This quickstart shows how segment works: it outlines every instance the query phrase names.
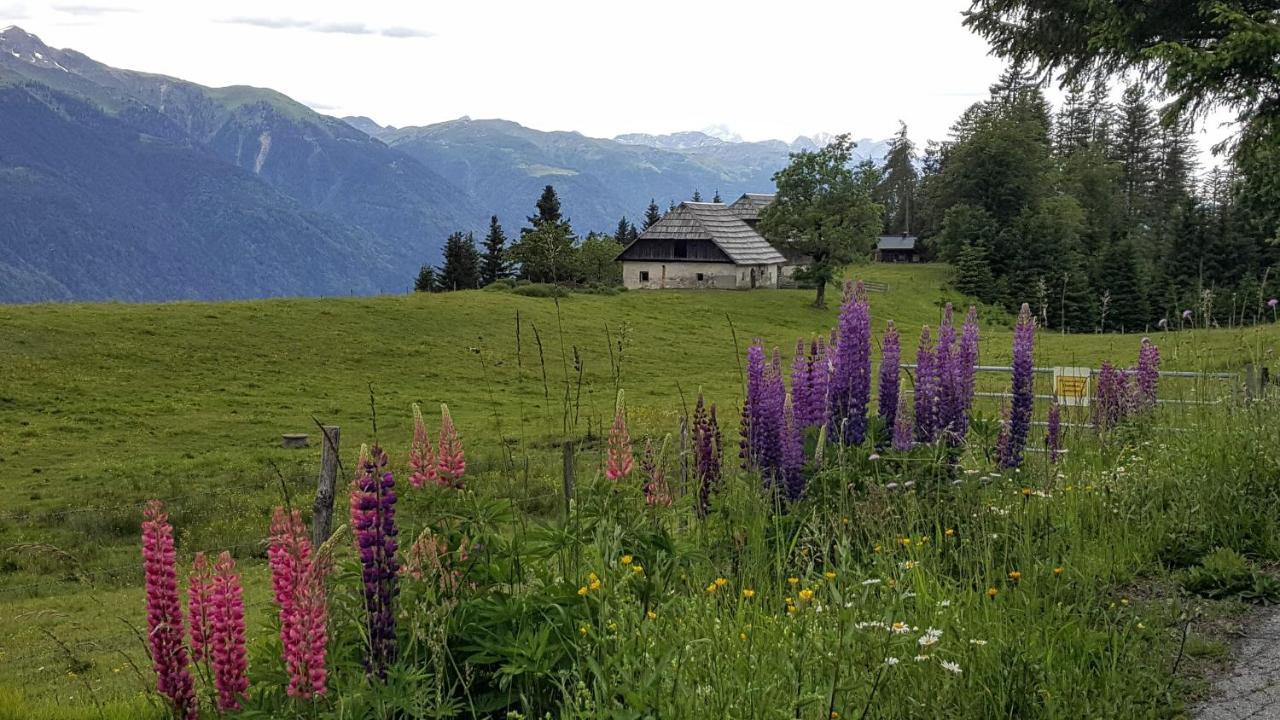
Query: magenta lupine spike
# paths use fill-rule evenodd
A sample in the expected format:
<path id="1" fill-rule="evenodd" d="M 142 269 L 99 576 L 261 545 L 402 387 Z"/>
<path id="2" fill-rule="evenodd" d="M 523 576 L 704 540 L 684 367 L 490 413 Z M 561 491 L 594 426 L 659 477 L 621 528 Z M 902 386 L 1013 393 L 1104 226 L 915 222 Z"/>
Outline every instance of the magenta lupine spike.
<path id="1" fill-rule="evenodd" d="M 641 470 L 645 480 L 642 489 L 646 504 L 650 506 L 670 506 L 673 500 L 670 489 L 665 477 L 665 469 L 663 465 L 663 458 L 656 454 L 651 440 L 646 438 L 641 464 Z"/>
<path id="2" fill-rule="evenodd" d="M 808 412 L 810 401 L 811 358 L 806 351 L 806 344 L 803 338 L 798 338 L 796 348 L 791 367 L 791 399 L 797 422 L 803 427 L 808 425 Z"/>
<path id="3" fill-rule="evenodd" d="M 452 419 L 447 405 L 441 403 L 441 424 L 438 453 L 439 457 L 439 483 L 461 489 L 463 486 L 463 478 L 465 474 L 466 464 L 462 440 Z"/>
<path id="4" fill-rule="evenodd" d="M 215 564 L 211 604 L 213 627 L 210 654 L 215 686 L 218 693 L 217 706 L 222 712 L 238 710 L 248 688 L 243 595 L 239 576 L 235 572 L 235 563 L 229 552 L 223 551 Z"/>
<path id="5" fill-rule="evenodd" d="M 1005 467 L 1004 460 L 1007 456 L 1009 452 L 1010 442 L 1010 410 L 1008 406 L 1002 404 L 1001 411 L 1001 427 L 997 439 L 997 446 L 996 451 L 999 467 Z"/>
<path id="6" fill-rule="evenodd" d="M 634 463 L 631 441 L 626 424 L 624 398 L 623 391 L 619 390 L 616 401 L 615 410 L 615 416 L 609 434 L 606 458 L 606 477 L 612 481 L 620 481 L 631 473 Z"/>
<path id="7" fill-rule="evenodd" d="M 859 445 L 865 440 L 867 421 L 867 411 L 870 399 L 871 351 L 870 309 L 860 280 L 852 292 L 846 292 L 847 298 L 840 312 L 838 341 L 836 345 L 831 382 L 828 389 L 827 423 L 829 432 L 846 445 Z"/>
<path id="8" fill-rule="evenodd" d="M 901 359 L 900 337 L 892 320 L 889 320 L 882 341 L 878 388 L 879 416 L 887 432 L 893 432 L 897 413 L 899 408 L 900 384 L 900 374 L 899 370 Z"/>
<path id="9" fill-rule="evenodd" d="M 955 444 L 955 428 L 958 418 L 958 392 L 956 386 L 956 364 L 957 352 L 955 346 L 956 335 L 954 325 L 954 311 L 951 303 L 945 303 L 942 320 L 939 327 L 933 365 L 934 379 L 931 383 L 936 390 L 936 403 L 935 412 L 938 435 L 950 444 Z"/>
<path id="10" fill-rule="evenodd" d="M 198 713 L 198 705 L 184 641 L 185 631 L 177 581 L 176 554 L 172 529 L 162 503 L 153 499 L 144 507 L 142 527 L 142 551 L 144 563 L 144 579 L 149 645 L 159 693 L 167 698 L 177 717 L 183 720 L 196 720 Z"/>
<path id="11" fill-rule="evenodd" d="M 198 663 L 206 659 L 206 651 L 212 627 L 209 614 L 212 585 L 211 569 L 203 552 L 197 552 L 193 559 L 191 572 L 188 576 L 188 617 L 190 628 L 190 638 L 191 658 L 193 663 Z"/>
<path id="12" fill-rule="evenodd" d="M 411 486 L 419 489 L 428 484 L 434 484 L 440 482 L 439 465 L 435 447 L 419 407 L 415 402 L 412 407 L 414 419 L 414 432 L 410 448 L 409 463 L 412 473 L 410 479 Z"/>
<path id="13" fill-rule="evenodd" d="M 1008 427 L 1008 440 L 999 460 L 1002 468 L 1016 468 L 1021 465 L 1030 427 L 1034 399 L 1033 392 L 1033 357 L 1035 326 L 1028 304 L 1023 303 L 1014 333 L 1011 399 Z"/>
<path id="14" fill-rule="evenodd" d="M 918 441 L 924 443 L 932 443 L 937 439 L 936 410 L 938 389 L 936 385 L 937 378 L 935 353 L 932 338 L 928 326 L 923 326 L 916 354 L 916 372 L 914 394 L 914 414 L 915 436 Z"/>
<path id="15" fill-rule="evenodd" d="M 1048 413 L 1046 435 L 1045 440 L 1050 462 L 1057 463 L 1061 453 L 1061 410 L 1056 398 L 1051 404 Z"/>
<path id="16" fill-rule="evenodd" d="M 913 427 L 906 399 L 902 396 L 899 407 L 895 411 L 894 423 L 892 427 L 892 449 L 902 452 L 910 451 L 913 446 Z"/>
<path id="17" fill-rule="evenodd" d="M 976 375 L 979 358 L 979 349 L 980 335 L 977 317 L 977 307 L 970 306 L 963 327 L 955 369 L 955 384 L 958 397 L 958 409 L 959 415 L 955 432 L 959 441 L 963 441 L 966 437 L 976 389 Z"/>
<path id="18" fill-rule="evenodd" d="M 327 642 L 327 610 L 323 580 L 327 572 L 327 561 L 313 556 L 309 539 L 299 512 L 277 507 L 273 515 L 268 556 L 272 573 L 274 597 L 279 609 L 283 660 L 290 678 L 286 693 L 291 697 L 308 698 L 326 693 L 325 647 Z M 360 454 L 361 473 L 369 460 L 368 448 L 362 446 Z M 352 512 L 353 521 L 363 516 L 364 512 L 353 505 Z"/>
<path id="19" fill-rule="evenodd" d="M 1104 432 L 1114 428 L 1127 418 L 1133 407 L 1133 391 L 1128 381 L 1128 374 L 1115 367 L 1108 361 L 1104 361 L 1099 371 L 1091 405 L 1093 423 L 1098 429 Z"/>
<path id="20" fill-rule="evenodd" d="M 351 497 L 353 527 L 363 570 L 368 646 L 365 660 L 366 672 L 379 679 L 385 679 L 388 668 L 397 659 L 398 649 L 395 625 L 394 601 L 398 593 L 398 562 L 396 558 L 398 530 L 395 521 L 396 494 L 394 476 L 387 468 L 387 455 L 375 445 L 369 449 L 369 457 L 362 469 Z"/>
<path id="21" fill-rule="evenodd" d="M 1144 410 L 1154 408 L 1157 403 L 1157 396 L 1159 377 L 1160 355 L 1159 348 L 1148 338 L 1143 338 L 1138 355 L 1137 366 L 1135 371 L 1136 389 L 1135 397 L 1137 409 Z"/>

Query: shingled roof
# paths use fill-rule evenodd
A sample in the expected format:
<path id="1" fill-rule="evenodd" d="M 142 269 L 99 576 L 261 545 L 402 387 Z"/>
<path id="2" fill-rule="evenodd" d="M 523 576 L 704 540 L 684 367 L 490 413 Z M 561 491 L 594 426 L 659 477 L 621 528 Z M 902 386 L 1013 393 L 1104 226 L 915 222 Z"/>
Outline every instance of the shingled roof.
<path id="1" fill-rule="evenodd" d="M 877 246 L 877 250 L 914 250 L 918 239 L 914 236 L 908 235 L 892 235 L 878 237 Z"/>
<path id="2" fill-rule="evenodd" d="M 758 193 L 744 193 L 741 197 L 729 206 L 730 213 L 742 220 L 756 220 L 765 207 L 772 203 L 776 196 L 772 194 Z"/>
<path id="3" fill-rule="evenodd" d="M 770 244 L 752 228 L 736 216 L 731 207 L 718 203 L 705 203 L 683 202 L 640 235 L 635 243 L 651 240 L 710 240 L 736 264 L 747 265 L 771 264 L 785 262 L 785 258 Z"/>

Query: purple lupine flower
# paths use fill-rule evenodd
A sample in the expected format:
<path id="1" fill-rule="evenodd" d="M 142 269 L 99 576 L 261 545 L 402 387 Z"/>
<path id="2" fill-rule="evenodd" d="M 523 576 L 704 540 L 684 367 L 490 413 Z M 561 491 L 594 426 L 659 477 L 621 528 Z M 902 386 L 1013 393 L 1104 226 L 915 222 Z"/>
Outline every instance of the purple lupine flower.
<path id="1" fill-rule="evenodd" d="M 1193 318 L 1193 313 L 1191 309 L 1185 309 L 1182 314 L 1182 320 L 1185 322 L 1191 322 Z"/>
<path id="2" fill-rule="evenodd" d="M 398 532 L 395 521 L 396 494 L 393 474 L 387 468 L 387 454 L 376 445 L 369 449 L 351 496 L 353 527 L 362 565 L 368 644 L 365 662 L 367 673 L 380 679 L 385 679 L 388 667 L 397 658 L 394 601 L 398 593 L 399 567 L 395 556 L 398 549 Z"/>
<path id="3" fill-rule="evenodd" d="M 1000 466 L 1004 468 L 1016 468 L 1021 465 L 1030 427 L 1034 399 L 1033 394 L 1033 356 L 1035 324 L 1028 304 L 1023 303 L 1015 330 L 1013 343 L 1012 398 L 1008 421 L 1006 425 L 1008 437 L 1000 456 Z"/>
<path id="4" fill-rule="evenodd" d="M 761 429 L 755 426 L 755 421 L 760 409 L 756 407 L 764 402 L 765 384 L 765 369 L 764 350 L 760 340 L 756 339 L 747 350 L 747 381 L 746 396 L 742 410 L 740 456 L 744 470 L 753 470 L 759 467 L 758 454 L 761 448 L 758 436 Z"/>
<path id="5" fill-rule="evenodd" d="M 925 443 L 932 443 L 937 438 L 936 413 L 937 389 L 934 383 L 937 378 L 935 356 L 931 335 L 928 326 L 923 326 L 917 352 L 914 404 L 915 408 L 915 436 L 918 441 Z"/>
<path id="6" fill-rule="evenodd" d="M 1104 361 L 1099 371 L 1091 407 L 1093 423 L 1101 431 L 1107 431 L 1119 425 L 1129 414 L 1133 405 L 1133 391 L 1129 385 L 1127 373 L 1115 367 L 1108 361 Z"/>
<path id="7" fill-rule="evenodd" d="M 1273 310 L 1276 310 L 1279 305 L 1280 307 L 1280 299 L 1272 298 L 1267 301 L 1267 306 Z"/>
<path id="8" fill-rule="evenodd" d="M 1061 452 L 1061 415 L 1060 406 L 1055 399 L 1051 404 L 1048 413 L 1045 443 L 1051 463 L 1057 463 Z"/>
<path id="9" fill-rule="evenodd" d="M 942 321 L 939 327 L 932 368 L 934 377 L 931 383 L 936 393 L 935 417 L 938 434 L 950 444 L 954 442 L 953 433 L 959 414 L 957 390 L 955 386 L 956 374 L 954 365 L 957 353 L 955 346 L 956 335 L 954 326 L 953 305 L 947 302 L 944 308 Z"/>
<path id="10" fill-rule="evenodd" d="M 900 337 L 891 319 L 887 325 L 882 341 L 882 347 L 878 389 L 879 415 L 887 432 L 895 427 L 895 419 L 898 411 L 900 388 L 900 374 L 899 369 L 901 358 Z"/>
<path id="11" fill-rule="evenodd" d="M 804 456 L 804 450 L 802 433 L 803 429 L 796 420 L 794 416 L 794 406 L 790 403 L 786 403 L 784 412 L 785 424 L 784 428 L 782 473 L 787 499 L 791 501 L 798 500 L 804 493 L 806 479 L 803 472 Z"/>
<path id="12" fill-rule="evenodd" d="M 1137 364 L 1134 374 L 1136 382 L 1135 404 L 1138 409 L 1147 409 L 1154 408 L 1156 404 L 1159 376 L 1160 354 L 1158 347 L 1148 338 L 1143 338 L 1138 355 Z"/>
<path id="13" fill-rule="evenodd" d="M 976 388 L 976 376 L 979 357 L 979 343 L 980 337 L 976 306 L 970 305 L 963 327 L 954 369 L 958 416 L 954 431 L 957 441 L 963 441 L 966 436 Z"/>
<path id="14" fill-rule="evenodd" d="M 819 336 L 810 343 L 810 357 L 808 363 L 808 368 L 810 375 L 808 382 L 809 396 L 809 406 L 806 411 L 806 422 L 808 426 L 820 426 L 825 423 L 828 391 L 831 374 L 831 364 L 828 355 L 828 347 L 823 337 Z"/>
<path id="15" fill-rule="evenodd" d="M 867 420 L 866 416 L 870 398 L 870 337 L 871 333 L 869 307 L 861 281 L 859 281 L 841 309 L 839 321 L 839 333 L 833 365 L 833 375 L 828 390 L 827 422 L 830 429 L 844 444 L 859 445 L 865 438 Z"/>
<path id="16" fill-rule="evenodd" d="M 913 445 L 913 428 L 905 397 L 901 397 L 899 406 L 896 410 L 892 438 L 892 446 L 894 450 L 905 452 L 910 450 Z"/>
<path id="17" fill-rule="evenodd" d="M 791 368 L 791 398 L 793 411 L 800 426 L 804 427 L 808 425 L 808 418 L 807 413 L 810 403 L 811 390 L 809 381 L 811 377 L 810 364 L 811 360 L 806 351 L 806 344 L 803 338 L 798 338 Z"/>
<path id="18" fill-rule="evenodd" d="M 721 471 L 722 459 L 721 436 L 716 416 L 716 407 L 713 403 L 708 414 L 701 391 L 695 409 L 693 427 L 696 452 L 696 469 L 698 484 L 698 503 L 695 509 L 699 517 L 706 517 L 710 509 L 710 496 L 719 489 L 721 484 Z"/>
<path id="19" fill-rule="evenodd" d="M 782 464 L 785 389 L 782 378 L 780 356 L 775 355 L 774 363 L 765 364 L 763 347 L 758 339 L 749 349 L 748 356 L 747 428 L 745 436 L 748 466 L 760 472 L 766 486 L 771 486 L 778 477 Z"/>

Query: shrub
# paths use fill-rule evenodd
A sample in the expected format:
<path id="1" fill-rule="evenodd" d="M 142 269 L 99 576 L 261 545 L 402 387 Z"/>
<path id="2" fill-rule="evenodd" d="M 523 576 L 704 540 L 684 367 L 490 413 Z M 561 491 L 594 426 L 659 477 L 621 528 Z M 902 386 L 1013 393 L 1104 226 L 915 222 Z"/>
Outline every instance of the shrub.
<path id="1" fill-rule="evenodd" d="M 523 285 L 515 287 L 512 291 L 514 294 L 527 297 L 548 298 L 561 298 L 568 297 L 570 293 L 566 288 L 557 285 L 540 283 Z"/>
<path id="2" fill-rule="evenodd" d="M 502 292 L 509 291 L 517 286 L 517 281 L 510 278 L 501 278 L 485 286 L 482 290 L 497 292 Z"/>

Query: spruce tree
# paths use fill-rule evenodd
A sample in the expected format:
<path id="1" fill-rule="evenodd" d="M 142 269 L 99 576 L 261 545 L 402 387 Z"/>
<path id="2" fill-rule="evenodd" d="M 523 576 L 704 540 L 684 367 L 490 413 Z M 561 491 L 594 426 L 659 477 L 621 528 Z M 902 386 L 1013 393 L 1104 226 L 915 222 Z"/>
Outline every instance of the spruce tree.
<path id="1" fill-rule="evenodd" d="M 645 211 L 642 230 L 647 230 L 660 220 L 662 216 L 655 200 L 651 198 L 651 200 Z"/>
<path id="2" fill-rule="evenodd" d="M 454 232 L 447 239 L 444 250 L 444 262 L 439 272 L 437 282 L 439 287 L 447 291 L 473 289 L 480 287 L 480 256 L 471 233 Z"/>
<path id="3" fill-rule="evenodd" d="M 416 279 L 414 288 L 415 292 L 433 292 L 437 289 L 435 269 L 429 265 L 423 265 Z"/>
<path id="4" fill-rule="evenodd" d="M 1094 134 L 1091 113 L 1084 85 L 1076 82 L 1069 87 L 1062 107 L 1058 112 L 1055 131 L 1055 151 L 1062 158 L 1089 147 L 1092 143 Z"/>
<path id="5" fill-rule="evenodd" d="M 506 237 L 496 215 L 492 215 L 490 222 L 489 230 L 484 241 L 484 251 L 480 271 L 480 281 L 482 286 L 486 286 L 500 279 L 509 277 L 511 273 L 510 265 L 506 253 Z"/>
<path id="6" fill-rule="evenodd" d="M 890 143 L 882 173 L 882 179 L 876 190 L 876 200 L 882 204 L 885 210 L 884 231 L 889 234 L 911 233 L 913 229 L 912 214 L 919 177 L 915 167 L 917 156 L 914 143 L 910 140 L 905 123 L 900 123 L 900 129 Z"/>
<path id="7" fill-rule="evenodd" d="M 987 302 L 995 301 L 995 291 L 993 279 L 985 248 L 977 244 L 966 243 L 959 249 L 956 264 L 955 288 L 960 292 Z"/>
<path id="8" fill-rule="evenodd" d="M 699 190 L 695 189 L 691 198 L 692 202 L 702 202 L 702 197 Z"/>
<path id="9" fill-rule="evenodd" d="M 1109 295 L 1109 307 L 1103 331 L 1140 332 L 1152 324 L 1148 311 L 1147 296 L 1140 277 L 1136 255 L 1132 242 L 1123 240 L 1112 243 L 1103 260 L 1098 279 L 1097 292 Z"/>
<path id="10" fill-rule="evenodd" d="M 532 230 L 547 225 L 562 222 L 561 204 L 553 185 L 547 184 L 536 204 L 537 213 L 527 218 Z"/>
<path id="11" fill-rule="evenodd" d="M 624 216 L 619 222 L 614 234 L 615 241 L 623 245 L 628 245 L 633 227 Z"/>
<path id="12" fill-rule="evenodd" d="M 717 187 L 712 202 L 719 204 L 723 203 Z"/>
<path id="13" fill-rule="evenodd" d="M 1157 138 L 1154 115 L 1143 88 L 1136 83 L 1127 87 L 1122 97 L 1116 141 L 1116 152 L 1121 168 L 1121 193 L 1126 213 L 1131 222 L 1140 222 L 1146 218 L 1158 178 Z"/>

